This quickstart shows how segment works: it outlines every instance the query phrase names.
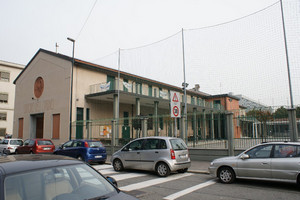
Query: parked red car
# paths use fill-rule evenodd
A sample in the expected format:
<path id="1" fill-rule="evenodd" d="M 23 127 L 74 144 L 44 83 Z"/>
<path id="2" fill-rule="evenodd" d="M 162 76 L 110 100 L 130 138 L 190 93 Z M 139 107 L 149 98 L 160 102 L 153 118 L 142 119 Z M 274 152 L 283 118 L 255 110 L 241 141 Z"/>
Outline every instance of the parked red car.
<path id="1" fill-rule="evenodd" d="M 53 143 L 50 139 L 28 139 L 26 140 L 25 140 L 22 146 L 17 147 L 16 151 L 16 154 L 32 154 L 49 153 L 53 153 L 55 149 L 55 145 Z"/>

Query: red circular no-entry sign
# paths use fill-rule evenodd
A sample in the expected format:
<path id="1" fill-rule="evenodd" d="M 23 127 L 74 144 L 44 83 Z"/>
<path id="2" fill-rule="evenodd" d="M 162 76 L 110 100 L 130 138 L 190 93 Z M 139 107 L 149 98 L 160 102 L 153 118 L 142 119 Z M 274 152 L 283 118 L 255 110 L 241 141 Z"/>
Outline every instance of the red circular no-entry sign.
<path id="1" fill-rule="evenodd" d="M 179 114 L 179 108 L 176 106 L 174 106 L 173 109 L 173 113 L 176 118 Z"/>

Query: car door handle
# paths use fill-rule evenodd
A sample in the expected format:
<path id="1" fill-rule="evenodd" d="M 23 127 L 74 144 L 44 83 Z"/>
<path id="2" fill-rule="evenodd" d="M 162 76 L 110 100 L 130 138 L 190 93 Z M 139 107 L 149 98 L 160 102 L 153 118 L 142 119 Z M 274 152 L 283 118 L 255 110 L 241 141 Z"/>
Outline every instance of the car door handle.
<path id="1" fill-rule="evenodd" d="M 155 153 L 160 153 L 157 151 L 155 151 Z"/>
<path id="2" fill-rule="evenodd" d="M 269 164 L 266 162 L 262 162 L 263 165 Z"/>
<path id="3" fill-rule="evenodd" d="M 137 152 L 137 154 L 140 154 L 140 152 Z"/>

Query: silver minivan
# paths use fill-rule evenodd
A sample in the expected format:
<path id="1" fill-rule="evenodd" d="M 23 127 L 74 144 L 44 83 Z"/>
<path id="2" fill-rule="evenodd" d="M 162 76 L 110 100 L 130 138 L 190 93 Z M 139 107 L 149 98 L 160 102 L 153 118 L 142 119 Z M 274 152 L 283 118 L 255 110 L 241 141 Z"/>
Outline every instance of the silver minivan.
<path id="1" fill-rule="evenodd" d="M 164 177 L 175 171 L 183 173 L 186 172 L 191 165 L 188 149 L 185 143 L 182 139 L 173 137 L 145 137 L 143 138 L 139 138 L 132 141 L 127 144 L 118 151 L 113 154 L 111 158 L 111 162 L 113 166 L 115 171 L 121 171 L 124 169 L 134 169 L 152 171 L 156 171 L 159 176 Z"/>

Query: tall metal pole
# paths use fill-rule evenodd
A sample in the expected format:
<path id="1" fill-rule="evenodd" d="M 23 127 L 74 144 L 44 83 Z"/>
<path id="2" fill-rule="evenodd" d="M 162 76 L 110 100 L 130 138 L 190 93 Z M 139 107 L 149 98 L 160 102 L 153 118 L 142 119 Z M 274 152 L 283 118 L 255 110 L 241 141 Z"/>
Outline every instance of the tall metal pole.
<path id="1" fill-rule="evenodd" d="M 293 102 L 292 87 L 290 73 L 289 61 L 288 52 L 287 43 L 285 27 L 284 15 L 283 11 L 283 7 L 282 0 L 280 0 L 281 10 L 281 12 L 283 27 L 284 38 L 285 46 L 286 60 L 287 64 L 288 76 L 289 86 L 290 94 L 290 98 L 291 108 L 294 108 Z"/>
<path id="2" fill-rule="evenodd" d="M 187 139 L 187 129 L 188 131 L 187 122 L 187 104 L 186 87 L 187 86 L 186 82 L 185 65 L 185 59 L 184 42 L 184 31 L 182 27 L 182 45 L 183 61 L 183 66 L 184 82 L 184 105 L 185 103 L 184 109 L 185 125 L 185 131 L 184 129 L 185 133 L 184 134 L 186 144 L 188 142 Z"/>
<path id="3" fill-rule="evenodd" d="M 69 140 L 71 140 L 72 136 L 72 100 L 73 96 L 72 98 L 73 92 L 73 74 L 74 62 L 74 58 L 75 44 L 75 40 L 71 38 L 68 37 L 67 39 L 73 43 L 72 60 L 71 76 L 70 79 L 71 83 L 69 84 L 71 84 L 70 89 L 70 110 L 69 127 Z"/>
<path id="4" fill-rule="evenodd" d="M 120 87 L 119 89 L 120 85 L 119 86 L 120 82 L 120 73 L 121 57 L 120 59 L 121 54 L 121 50 L 119 47 L 118 56 L 118 78 L 117 85 L 118 99 L 117 114 L 116 132 L 117 134 L 116 133 L 116 138 L 119 139 L 119 119 L 120 103 Z M 118 146 L 118 139 L 116 143 L 117 143 Z"/>

